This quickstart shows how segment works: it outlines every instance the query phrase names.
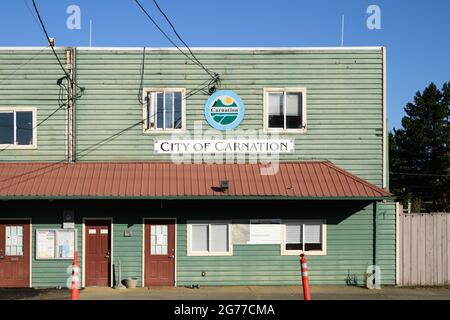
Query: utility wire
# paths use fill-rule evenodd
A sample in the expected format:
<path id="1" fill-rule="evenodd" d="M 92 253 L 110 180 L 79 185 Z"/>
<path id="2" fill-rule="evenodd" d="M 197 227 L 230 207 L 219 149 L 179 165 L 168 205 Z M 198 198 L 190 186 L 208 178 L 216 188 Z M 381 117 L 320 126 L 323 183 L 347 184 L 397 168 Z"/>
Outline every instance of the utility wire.
<path id="1" fill-rule="evenodd" d="M 172 39 L 159 25 L 142 5 L 139 1 L 140 0 L 134 0 L 135 2 L 146 16 L 174 47 L 175 47 L 187 58 L 196 65 L 203 69 L 205 72 L 209 74 L 212 79 L 216 82 L 220 81 L 219 80 L 219 76 L 217 73 L 213 73 L 210 71 L 201 63 L 198 60 L 187 45 L 185 43 L 183 40 L 181 40 L 186 46 L 193 56 L 194 58 L 191 57 L 182 50 Z M 168 20 L 167 16 L 163 13 L 163 14 L 169 22 L 174 30 L 175 30 L 172 23 Z M 179 36 L 177 32 L 177 36 Z"/>
<path id="2" fill-rule="evenodd" d="M 27 8 L 30 14 L 33 18 L 39 28 L 42 30 L 42 28 L 40 24 L 39 23 L 39 22 L 36 17 L 29 5 L 27 0 L 23 0 L 23 1 Z"/>
<path id="3" fill-rule="evenodd" d="M 413 173 L 409 173 L 395 172 L 390 172 L 391 175 L 398 175 L 415 176 L 420 176 L 437 177 L 449 177 L 450 175 L 446 174 L 448 175 L 431 174 L 424 174 L 416 173 L 418 174 Z"/>
<path id="4" fill-rule="evenodd" d="M 182 38 L 177 31 L 175 27 L 166 14 L 160 7 L 156 0 L 152 0 L 159 11 L 164 17 L 171 27 L 174 33 L 177 37 L 184 45 L 198 64 L 200 66 L 207 72 L 209 73 L 211 77 L 215 78 L 217 75 L 217 73 L 212 74 L 198 59 L 187 44 Z"/>
<path id="5" fill-rule="evenodd" d="M 74 82 L 71 78 L 67 71 L 63 65 L 59 57 L 54 48 L 54 44 L 52 43 L 51 43 L 49 35 L 46 29 L 35 2 L 35 0 L 32 0 L 33 6 L 43 31 L 46 37 L 50 47 L 59 64 L 59 65 L 69 81 L 81 90 L 82 94 L 84 92 L 85 88 L 81 87 Z"/>

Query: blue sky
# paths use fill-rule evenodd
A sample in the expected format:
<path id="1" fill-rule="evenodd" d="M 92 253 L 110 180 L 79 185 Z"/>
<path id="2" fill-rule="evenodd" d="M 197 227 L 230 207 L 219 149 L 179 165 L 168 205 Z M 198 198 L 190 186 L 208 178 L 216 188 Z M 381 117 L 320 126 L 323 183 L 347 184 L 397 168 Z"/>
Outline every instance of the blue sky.
<path id="1" fill-rule="evenodd" d="M 341 39 L 341 16 L 345 14 L 345 46 L 386 46 L 388 56 L 388 108 L 389 128 L 399 128 L 405 104 L 412 99 L 417 90 L 423 90 L 432 80 L 441 88 L 443 83 L 450 80 L 450 43 L 448 15 L 450 11 L 450 0 L 371 0 L 317 0 L 313 1 L 299 0 L 159 0 L 160 4 L 168 14 L 189 46 L 339 46 Z M 36 0 L 50 35 L 58 40 L 56 45 L 89 46 L 89 19 L 93 20 L 93 46 L 170 46 L 168 42 L 141 13 L 133 0 Z M 31 0 L 2 0 L 0 4 L 0 25 L 1 29 L 0 46 L 41 46 L 47 43 L 25 3 L 32 7 Z M 81 6 L 81 30 L 70 30 L 66 28 L 67 7 L 73 4 Z M 369 30 L 366 25 L 368 5 L 377 4 L 381 9 L 381 30 Z M 162 24 L 163 20 L 157 13 L 151 0 L 140 0 Z"/>

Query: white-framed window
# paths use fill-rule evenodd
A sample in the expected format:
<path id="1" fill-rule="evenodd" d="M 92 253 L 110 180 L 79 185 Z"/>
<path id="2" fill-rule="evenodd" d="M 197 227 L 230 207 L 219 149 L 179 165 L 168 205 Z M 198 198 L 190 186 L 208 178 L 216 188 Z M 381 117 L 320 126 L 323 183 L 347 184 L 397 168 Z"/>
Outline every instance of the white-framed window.
<path id="1" fill-rule="evenodd" d="M 210 255 L 217 256 L 232 255 L 231 226 L 231 221 L 216 221 L 212 222 L 204 221 L 192 221 L 187 223 L 188 239 L 188 245 L 187 256 L 201 256 Z"/>
<path id="2" fill-rule="evenodd" d="M 326 255 L 326 220 L 283 220 L 283 236 L 281 250 L 282 255 L 298 255 L 302 253 L 309 255 Z"/>
<path id="3" fill-rule="evenodd" d="M 0 149 L 4 148 L 13 149 L 33 149 L 37 147 L 36 117 L 37 113 L 36 108 L 11 107 L 13 108 L 0 108 Z"/>
<path id="4" fill-rule="evenodd" d="M 264 127 L 266 131 L 302 133 L 306 133 L 306 97 L 307 93 L 306 88 L 266 88 L 264 91 Z"/>
<path id="5" fill-rule="evenodd" d="M 185 89 L 169 88 L 156 88 L 152 89 L 143 89 L 143 123 L 144 132 L 178 131 L 185 131 Z"/>

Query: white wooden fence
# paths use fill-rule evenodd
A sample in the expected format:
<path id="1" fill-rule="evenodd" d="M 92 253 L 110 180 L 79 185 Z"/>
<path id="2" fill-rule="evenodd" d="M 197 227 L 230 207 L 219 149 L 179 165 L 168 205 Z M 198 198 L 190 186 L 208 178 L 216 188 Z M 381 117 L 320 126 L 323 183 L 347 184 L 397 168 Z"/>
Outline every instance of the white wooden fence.
<path id="1" fill-rule="evenodd" d="M 403 286 L 429 286 L 446 285 L 450 284 L 450 213 L 406 214 L 399 212 L 398 241 L 398 285 Z"/>

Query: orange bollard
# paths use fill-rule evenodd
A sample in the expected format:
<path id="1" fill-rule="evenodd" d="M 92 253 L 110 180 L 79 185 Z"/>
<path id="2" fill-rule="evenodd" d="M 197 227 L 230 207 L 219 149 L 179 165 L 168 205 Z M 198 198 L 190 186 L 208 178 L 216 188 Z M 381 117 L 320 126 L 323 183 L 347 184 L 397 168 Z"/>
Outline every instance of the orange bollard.
<path id="1" fill-rule="evenodd" d="M 300 257 L 301 268 L 302 278 L 302 286 L 303 288 L 304 300 L 311 300 L 309 289 L 309 279 L 307 265 L 307 259 L 306 259 L 304 254 L 301 254 Z"/>
<path id="2" fill-rule="evenodd" d="M 72 271 L 72 279 L 71 296 L 71 300 L 78 300 L 79 298 L 79 286 L 78 288 L 79 280 L 79 272 L 78 257 L 78 253 L 76 250 L 74 253 L 74 259 Z"/>

